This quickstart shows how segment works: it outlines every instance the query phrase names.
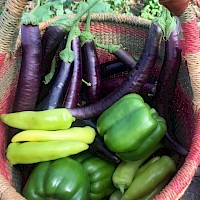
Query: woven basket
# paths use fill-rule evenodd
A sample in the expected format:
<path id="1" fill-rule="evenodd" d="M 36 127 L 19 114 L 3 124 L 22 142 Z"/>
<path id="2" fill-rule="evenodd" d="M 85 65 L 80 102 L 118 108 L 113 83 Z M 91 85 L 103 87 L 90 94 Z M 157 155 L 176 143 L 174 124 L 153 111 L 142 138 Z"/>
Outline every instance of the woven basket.
<path id="1" fill-rule="evenodd" d="M 161 193 L 154 199 L 161 200 L 175 200 L 181 198 L 191 182 L 198 167 L 200 159 L 200 112 L 199 108 L 200 94 L 200 85 L 199 81 L 200 69 L 200 44 L 199 33 L 197 28 L 196 17 L 190 4 L 185 12 L 180 17 L 181 25 L 183 32 L 181 36 L 183 47 L 184 47 L 182 63 L 178 77 L 175 93 L 175 98 L 173 106 L 174 111 L 175 135 L 181 144 L 190 150 L 182 165 L 174 177 Z M 22 14 L 27 2 L 26 0 L 8 0 L 6 3 L 6 11 L 0 17 L 0 86 L 0 113 L 6 113 L 11 111 L 16 89 L 21 61 L 21 51 L 17 44 L 17 40 L 19 29 L 19 24 Z M 144 44 L 150 25 L 150 21 L 135 17 L 128 17 L 124 15 L 102 14 L 96 14 L 92 16 L 91 31 L 98 37 L 100 42 L 106 44 L 110 43 L 121 44 L 133 55 L 140 55 L 143 49 Z M 20 194 L 20 186 L 21 182 L 20 177 L 15 168 L 10 166 L 5 156 L 5 151 L 7 143 L 6 126 L 0 122 L 0 198 L 3 200 L 25 199 Z M 163 48 L 159 50 L 158 60 L 153 70 L 151 75 L 157 77 L 163 60 Z M 99 59 L 101 63 L 114 59 L 113 56 L 102 50 L 98 50 Z M 51 24 L 49 20 L 48 22 L 40 24 L 41 31 Z M 81 26 L 84 27 L 84 19 Z"/>

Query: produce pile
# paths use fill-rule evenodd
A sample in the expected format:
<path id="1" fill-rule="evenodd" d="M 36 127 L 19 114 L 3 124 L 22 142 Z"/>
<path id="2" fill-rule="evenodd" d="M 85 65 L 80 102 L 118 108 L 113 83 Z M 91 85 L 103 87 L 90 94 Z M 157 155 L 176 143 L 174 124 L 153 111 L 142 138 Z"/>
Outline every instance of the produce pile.
<path id="1" fill-rule="evenodd" d="M 39 27 L 39 23 L 48 17 L 40 14 L 44 8 L 57 8 L 52 2 L 44 4 L 39 4 L 30 12 L 23 15 L 21 30 L 22 61 L 17 89 L 12 112 L 1 114 L 0 119 L 9 127 L 8 132 L 10 139 L 6 153 L 6 157 L 11 165 L 32 165 L 32 170 L 22 189 L 22 194 L 27 200 L 60 199 L 86 200 L 93 199 L 149 200 L 158 194 L 172 178 L 178 169 L 179 156 L 187 156 L 187 150 L 171 138 L 173 127 L 169 126 L 170 117 L 169 112 L 172 105 L 177 76 L 181 61 L 181 50 L 176 19 L 163 7 L 161 17 L 151 23 L 141 55 L 135 58 L 125 50 L 124 44 L 102 44 L 90 31 L 91 15 L 99 5 L 99 0 L 89 0 L 78 3 L 77 14 L 73 16 L 61 15 L 41 34 Z M 165 41 L 165 55 L 158 79 L 153 82 L 149 82 L 152 69 L 158 58 L 158 53 L 163 37 Z M 100 63 L 98 56 L 98 49 L 104 49 L 114 56 L 115 60 L 105 63 Z M 80 20 L 86 13 L 86 20 L 84 30 L 80 30 Z M 164 138 L 171 142 L 171 149 L 164 144 Z"/>

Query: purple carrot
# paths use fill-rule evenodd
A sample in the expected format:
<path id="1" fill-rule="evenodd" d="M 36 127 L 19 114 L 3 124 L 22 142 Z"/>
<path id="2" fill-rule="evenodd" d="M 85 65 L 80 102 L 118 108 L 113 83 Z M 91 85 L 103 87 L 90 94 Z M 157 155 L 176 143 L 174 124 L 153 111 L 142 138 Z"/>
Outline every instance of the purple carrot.
<path id="1" fill-rule="evenodd" d="M 65 97 L 63 105 L 63 107 L 68 108 L 73 108 L 77 106 L 78 101 L 82 83 L 82 58 L 80 42 L 80 38 L 78 37 L 76 37 L 76 38 L 72 40 L 72 49 L 75 54 L 75 59 L 73 62 L 73 70 L 71 79 Z"/>
<path id="2" fill-rule="evenodd" d="M 84 78 L 87 82 L 91 83 L 91 86 L 86 87 L 86 92 L 89 104 L 97 102 L 101 97 L 101 84 L 100 65 L 96 49 L 96 46 L 93 40 L 87 40 L 82 47 L 83 59 L 83 64 Z"/>
<path id="3" fill-rule="evenodd" d="M 77 108 L 69 109 L 72 114 L 75 118 L 84 119 L 92 118 L 98 116 L 105 110 L 118 100 L 124 95 L 130 92 L 135 92 L 135 93 L 139 92 L 142 87 L 147 81 L 151 70 L 154 66 L 157 59 L 157 56 L 159 47 L 162 37 L 163 33 L 160 27 L 154 23 L 152 23 L 147 36 L 145 43 L 144 49 L 142 53 L 140 58 L 135 67 L 129 74 L 127 78 L 121 85 L 108 95 L 102 99 L 95 103 L 88 106 Z"/>
<path id="4" fill-rule="evenodd" d="M 21 28 L 21 32 L 22 54 L 22 63 L 20 71 L 16 95 L 13 107 L 13 112 L 28 110 L 34 110 L 39 93 L 39 91 L 41 80 L 41 67 L 42 51 L 41 38 L 40 31 L 38 27 L 39 26 L 27 25 L 22 25 Z"/>

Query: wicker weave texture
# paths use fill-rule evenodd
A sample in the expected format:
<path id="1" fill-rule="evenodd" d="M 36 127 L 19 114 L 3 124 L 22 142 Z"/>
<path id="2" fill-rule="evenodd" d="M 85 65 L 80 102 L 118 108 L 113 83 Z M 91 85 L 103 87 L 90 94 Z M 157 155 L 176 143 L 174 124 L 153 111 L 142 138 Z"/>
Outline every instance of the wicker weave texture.
<path id="1" fill-rule="evenodd" d="M 186 67 L 182 66 L 177 83 L 176 90 L 176 95 L 174 105 L 176 128 L 176 137 L 186 146 L 190 147 L 190 151 L 182 166 L 173 179 L 166 187 L 162 193 L 155 198 L 158 200 L 164 200 L 168 199 L 172 200 L 179 199 L 187 188 L 191 181 L 198 166 L 200 158 L 200 143 L 199 145 L 200 137 L 200 116 L 199 112 L 195 113 L 193 109 L 193 94 L 195 94 L 193 86 L 190 83 L 190 79 L 193 79 L 193 74 L 189 79 L 189 74 Z M 91 30 L 98 38 L 100 42 L 106 44 L 110 43 L 121 44 L 133 55 L 140 55 L 142 51 L 144 43 L 150 23 L 146 20 L 135 17 L 129 17 L 122 15 L 99 14 L 94 16 L 93 14 Z M 0 108 L 1 113 L 10 112 L 15 93 L 21 60 L 20 55 L 20 49 L 12 55 L 13 56 L 8 58 L 6 62 L 0 70 L 2 70 L 0 74 L 1 90 Z M 11 184 L 6 181 L 4 177 L 10 180 L 11 176 L 9 172 L 10 168 L 5 158 L 6 131 L 6 127 L 0 123 L 0 136 L 2 140 L 0 152 L 0 169 L 4 176 L 0 176 L 0 192 L 2 200 L 15 199 L 24 199 L 20 194 L 15 191 Z M 155 67 L 152 71 L 152 75 L 157 76 L 162 63 L 163 53 L 163 49 L 160 49 L 157 62 Z M 98 51 L 100 62 L 104 62 L 113 59 L 113 56 L 103 51 Z M 49 21 L 45 24 L 40 24 L 40 28 L 44 29 L 49 25 Z M 193 62 L 188 55 L 187 62 Z M 9 48 L 2 50 L 7 52 L 9 52 Z M 193 68 L 193 63 L 191 63 L 191 68 Z M 186 117 L 185 113 L 190 113 Z M 189 81 L 187 85 L 183 84 Z M 80 26 L 84 27 L 84 23 Z M 182 142 L 180 138 L 184 138 Z M 182 126 L 183 123 L 186 126 Z"/>
<path id="2" fill-rule="evenodd" d="M 1 16 L 0 17 L 0 44 L 1 42 L 0 51 L 2 53 L 13 52 L 16 50 L 15 45 L 16 45 L 16 41 L 19 30 L 19 23 L 21 19 L 22 15 L 22 13 L 27 2 L 27 0 L 7 0 L 5 4 L 5 8 L 6 12 L 3 12 Z"/>

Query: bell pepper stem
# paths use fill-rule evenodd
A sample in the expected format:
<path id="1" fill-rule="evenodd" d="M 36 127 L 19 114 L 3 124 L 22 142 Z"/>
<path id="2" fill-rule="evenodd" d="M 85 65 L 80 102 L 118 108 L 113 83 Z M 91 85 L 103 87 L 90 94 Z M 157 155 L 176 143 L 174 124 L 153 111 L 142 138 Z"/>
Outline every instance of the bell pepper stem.
<path id="1" fill-rule="evenodd" d="M 125 191 L 124 186 L 125 185 L 119 185 L 119 186 L 120 191 L 123 195 Z"/>

